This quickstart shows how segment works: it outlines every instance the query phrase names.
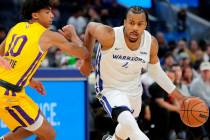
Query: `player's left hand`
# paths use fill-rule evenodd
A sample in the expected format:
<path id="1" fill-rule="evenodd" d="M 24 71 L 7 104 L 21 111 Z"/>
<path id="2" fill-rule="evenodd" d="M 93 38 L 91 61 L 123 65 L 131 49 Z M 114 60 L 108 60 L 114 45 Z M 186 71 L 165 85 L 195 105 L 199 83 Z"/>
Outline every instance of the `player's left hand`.
<path id="1" fill-rule="evenodd" d="M 36 91 L 42 95 L 45 95 L 46 93 L 46 92 L 42 83 L 38 80 L 36 80 L 32 78 L 29 85 L 31 86 L 29 87 L 36 89 Z"/>

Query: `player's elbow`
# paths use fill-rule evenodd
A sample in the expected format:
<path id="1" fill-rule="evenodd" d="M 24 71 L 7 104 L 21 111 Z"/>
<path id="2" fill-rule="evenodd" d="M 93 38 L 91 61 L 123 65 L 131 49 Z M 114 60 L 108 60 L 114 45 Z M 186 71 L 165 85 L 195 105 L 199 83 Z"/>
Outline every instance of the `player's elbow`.
<path id="1" fill-rule="evenodd" d="M 87 26 L 87 29 L 93 28 L 96 24 L 96 22 L 89 22 Z"/>
<path id="2" fill-rule="evenodd" d="M 89 23 L 88 24 L 86 28 L 86 31 L 91 34 L 94 34 L 97 29 L 101 24 L 102 23 L 91 22 Z"/>

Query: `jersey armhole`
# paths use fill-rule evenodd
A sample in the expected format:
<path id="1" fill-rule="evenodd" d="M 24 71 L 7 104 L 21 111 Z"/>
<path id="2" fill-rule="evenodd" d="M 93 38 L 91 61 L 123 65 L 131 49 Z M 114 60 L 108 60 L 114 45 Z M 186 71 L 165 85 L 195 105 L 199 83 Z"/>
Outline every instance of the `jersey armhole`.
<path id="1" fill-rule="evenodd" d="M 40 44 L 37 46 L 39 47 L 39 51 L 43 54 L 44 52 L 41 48 Z"/>
<path id="2" fill-rule="evenodd" d="M 148 46 L 145 47 L 149 50 L 147 50 L 148 54 L 148 63 L 150 60 L 150 54 L 152 42 L 152 36 L 149 32 L 145 30 L 144 33 L 145 31 L 145 36 L 146 40 L 144 40 L 144 42 L 148 42 Z"/>
<path id="3" fill-rule="evenodd" d="M 117 38 L 117 33 L 116 29 L 113 28 L 114 32 L 114 41 L 111 48 L 110 48 L 106 50 L 102 50 L 101 48 L 101 51 L 104 55 L 105 54 L 113 50 L 114 50 L 114 45 L 115 47 L 117 43 L 116 36 Z M 102 46 L 101 43 L 100 45 Z"/>

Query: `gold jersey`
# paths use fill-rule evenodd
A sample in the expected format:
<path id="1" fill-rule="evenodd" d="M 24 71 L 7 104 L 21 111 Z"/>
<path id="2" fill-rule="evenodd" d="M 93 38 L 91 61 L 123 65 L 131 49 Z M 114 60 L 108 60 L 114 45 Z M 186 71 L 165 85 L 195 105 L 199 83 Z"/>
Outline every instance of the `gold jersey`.
<path id="1" fill-rule="evenodd" d="M 26 22 L 21 22 L 14 26 L 10 31 L 6 39 L 5 50 L 3 57 L 7 59 L 12 67 L 11 71 L 0 67 L 0 79 L 8 82 L 18 86 L 24 86 L 24 87 L 28 85 L 29 81 L 34 74 L 38 68 L 41 62 L 44 58 L 47 52 L 42 52 L 39 44 L 39 40 L 41 36 L 47 29 L 37 23 L 30 24 Z M 40 113 L 38 105 L 26 94 L 24 89 L 17 93 L 4 88 L 0 86 L 0 118 L 7 126 L 11 131 L 15 132 L 18 128 L 23 127 L 27 127 L 33 124 L 38 118 Z"/>
<path id="2" fill-rule="evenodd" d="M 28 85 L 29 81 L 32 77 L 40 65 L 41 61 L 43 60 L 46 55 L 47 52 L 42 52 L 42 51 L 39 45 L 39 40 L 41 36 L 46 30 L 46 28 L 41 25 L 40 24 L 35 22 L 35 23 L 30 24 L 27 22 L 20 22 L 11 29 L 6 39 L 4 56 L 9 62 L 12 67 L 12 69 L 11 70 L 7 70 L 3 68 L 0 67 L 0 79 L 1 79 L 8 82 L 18 86 L 24 86 Z"/>

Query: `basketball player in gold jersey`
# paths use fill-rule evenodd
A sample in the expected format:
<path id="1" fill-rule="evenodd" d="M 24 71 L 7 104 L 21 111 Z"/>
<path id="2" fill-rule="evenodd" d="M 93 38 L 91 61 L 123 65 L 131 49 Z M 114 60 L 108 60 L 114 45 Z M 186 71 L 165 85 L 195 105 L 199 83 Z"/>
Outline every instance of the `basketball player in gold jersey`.
<path id="1" fill-rule="evenodd" d="M 5 40 L 1 43 L 0 48 L 1 61 L 0 74 L 0 119 L 7 125 L 11 132 L 1 138 L 0 140 L 20 140 L 24 139 L 32 134 L 38 135 L 37 136 L 36 140 L 55 140 L 55 132 L 53 128 L 47 121 L 42 114 L 38 106 L 25 92 L 24 87 L 30 85 L 44 95 L 44 88 L 40 82 L 32 79 L 34 74 L 47 53 L 48 49 L 53 46 L 56 46 L 60 49 L 66 52 L 70 55 L 72 55 L 81 59 L 85 59 L 87 55 L 88 51 L 83 47 L 82 43 L 78 37 L 73 35 L 69 38 L 71 42 L 67 40 L 60 34 L 56 32 L 53 32 L 47 29 L 51 24 L 53 20 L 53 15 L 51 10 L 51 6 L 49 0 L 26 0 L 23 4 L 22 13 L 23 17 L 28 21 L 26 22 L 21 22 L 12 27 L 9 32 Z M 7 64 L 8 61 L 9 67 Z"/>
<path id="2" fill-rule="evenodd" d="M 4 68 L 9 70 L 11 67 L 8 62 L 7 60 L 0 56 L 0 67 Z"/>

